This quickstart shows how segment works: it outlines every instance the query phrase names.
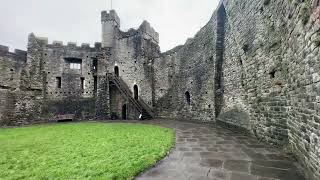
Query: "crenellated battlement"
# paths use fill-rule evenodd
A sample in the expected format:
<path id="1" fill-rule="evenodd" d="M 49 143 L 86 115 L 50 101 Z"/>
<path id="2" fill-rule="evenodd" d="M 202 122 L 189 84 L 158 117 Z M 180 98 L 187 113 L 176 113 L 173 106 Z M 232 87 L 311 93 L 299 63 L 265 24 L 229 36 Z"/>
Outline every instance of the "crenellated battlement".
<path id="1" fill-rule="evenodd" d="M 49 47 L 53 47 L 57 48 L 62 47 L 60 48 L 65 48 L 80 49 L 78 50 L 85 49 L 89 50 L 87 49 L 93 50 L 100 49 L 101 47 L 101 43 L 99 42 L 95 42 L 94 45 L 90 46 L 92 45 L 89 43 L 83 43 L 79 44 L 76 42 L 68 42 L 64 43 L 63 41 L 59 41 L 55 40 L 51 42 L 53 43 L 49 43 L 49 41 L 47 37 L 38 37 L 34 36 L 37 42 L 38 42 L 45 46 Z M 29 37 L 30 39 L 30 36 Z M 32 39 L 32 36 L 31 37 Z"/>
<path id="2" fill-rule="evenodd" d="M 105 22 L 111 21 L 115 22 L 118 27 L 120 27 L 120 19 L 115 10 L 110 10 L 109 12 L 107 11 L 102 11 L 101 14 L 101 22 L 103 23 L 107 23 Z"/>
<path id="3" fill-rule="evenodd" d="M 12 52 L 9 51 L 9 47 L 7 46 L 0 45 L 0 56 L 11 57 L 17 60 L 25 61 L 26 60 L 27 52 L 23 50 L 16 49 Z"/>

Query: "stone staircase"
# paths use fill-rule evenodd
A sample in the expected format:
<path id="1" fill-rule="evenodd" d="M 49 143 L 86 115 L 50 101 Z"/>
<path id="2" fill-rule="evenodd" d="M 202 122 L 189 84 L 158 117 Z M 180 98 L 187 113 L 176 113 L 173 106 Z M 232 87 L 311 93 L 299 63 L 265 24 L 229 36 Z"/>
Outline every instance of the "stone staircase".
<path id="1" fill-rule="evenodd" d="M 113 82 L 119 90 L 122 95 L 127 98 L 142 115 L 142 118 L 140 119 L 151 119 L 154 117 L 154 113 L 152 109 L 141 99 L 135 99 L 132 92 L 125 82 L 119 77 L 114 74 L 110 73 L 108 73 L 108 77 L 109 81 Z"/>

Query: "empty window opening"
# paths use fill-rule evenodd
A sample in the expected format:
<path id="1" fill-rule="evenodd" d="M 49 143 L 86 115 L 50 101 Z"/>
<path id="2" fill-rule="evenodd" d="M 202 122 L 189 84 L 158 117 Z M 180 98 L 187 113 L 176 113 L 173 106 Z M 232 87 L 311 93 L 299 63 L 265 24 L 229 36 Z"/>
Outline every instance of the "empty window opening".
<path id="1" fill-rule="evenodd" d="M 61 77 L 56 77 L 56 86 L 57 88 L 61 88 Z"/>
<path id="2" fill-rule="evenodd" d="M 66 63 L 69 63 L 70 69 L 80 70 L 82 65 L 82 59 L 76 58 L 65 58 Z"/>
<path id="3" fill-rule="evenodd" d="M 97 76 L 94 76 L 94 93 L 97 93 Z"/>
<path id="4" fill-rule="evenodd" d="M 98 59 L 96 58 L 92 58 L 93 60 L 93 70 L 97 71 L 98 67 Z"/>
<path id="5" fill-rule="evenodd" d="M 191 103 L 191 97 L 189 92 L 187 92 L 189 91 L 185 92 L 185 97 L 188 105 L 192 104 Z"/>
<path id="6" fill-rule="evenodd" d="M 80 86 L 81 90 L 84 90 L 84 85 L 85 79 L 86 78 L 82 77 L 80 78 L 81 82 Z"/>
<path id="7" fill-rule="evenodd" d="M 138 94 L 139 96 L 138 91 L 138 86 L 136 85 L 134 85 L 134 99 L 138 100 Z"/>
<path id="8" fill-rule="evenodd" d="M 79 63 L 70 63 L 70 69 L 74 69 L 79 70 L 81 69 L 81 64 Z"/>
<path id="9" fill-rule="evenodd" d="M 119 76 L 119 67 L 117 66 L 114 67 L 114 72 L 117 77 Z"/>

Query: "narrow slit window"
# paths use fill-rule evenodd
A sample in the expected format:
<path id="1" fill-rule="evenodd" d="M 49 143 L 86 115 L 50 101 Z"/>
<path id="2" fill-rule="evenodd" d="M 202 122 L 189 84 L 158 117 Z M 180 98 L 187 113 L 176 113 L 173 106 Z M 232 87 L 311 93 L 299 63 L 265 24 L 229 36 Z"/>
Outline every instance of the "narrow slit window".
<path id="1" fill-rule="evenodd" d="M 56 86 L 57 88 L 61 88 L 61 77 L 56 77 Z"/>
<path id="2" fill-rule="evenodd" d="M 97 91 L 97 76 L 94 76 L 94 92 L 96 95 Z"/>
<path id="3" fill-rule="evenodd" d="M 93 58 L 93 70 L 97 71 L 98 67 L 98 60 L 95 58 Z"/>
<path id="4" fill-rule="evenodd" d="M 80 78 L 81 82 L 81 85 L 80 83 L 81 90 L 84 90 L 84 87 L 85 79 L 86 78 L 82 77 Z"/>
<path id="5" fill-rule="evenodd" d="M 189 91 L 185 92 L 185 97 L 188 105 L 192 104 L 191 103 L 191 96 L 189 92 L 187 92 Z"/>

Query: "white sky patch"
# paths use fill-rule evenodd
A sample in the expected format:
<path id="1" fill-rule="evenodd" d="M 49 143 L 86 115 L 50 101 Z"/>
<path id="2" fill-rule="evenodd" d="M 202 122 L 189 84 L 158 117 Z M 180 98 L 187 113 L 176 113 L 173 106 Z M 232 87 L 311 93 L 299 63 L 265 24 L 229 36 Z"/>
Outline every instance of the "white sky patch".
<path id="1" fill-rule="evenodd" d="M 39 36 L 49 37 L 49 42 L 55 40 L 63 41 L 65 45 L 67 42 L 88 43 L 92 45 L 96 42 L 101 42 L 101 34 L 100 15 L 101 11 L 110 9 L 110 0 L 3 0 L 0 7 L 0 44 L 8 46 L 12 49 L 14 48 L 26 50 L 28 34 L 32 32 Z M 153 26 L 160 36 L 160 43 L 161 51 L 167 51 L 178 45 L 184 44 L 187 39 L 194 36 L 209 20 L 218 4 L 220 0 L 113 0 L 113 7 L 117 12 L 121 20 L 121 30 L 139 27 L 143 20 L 147 20 Z"/>

